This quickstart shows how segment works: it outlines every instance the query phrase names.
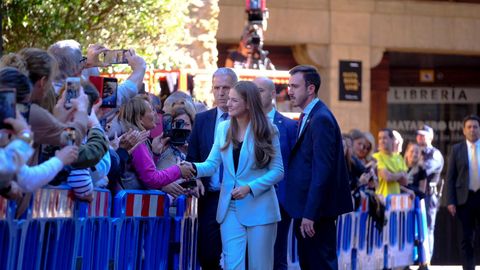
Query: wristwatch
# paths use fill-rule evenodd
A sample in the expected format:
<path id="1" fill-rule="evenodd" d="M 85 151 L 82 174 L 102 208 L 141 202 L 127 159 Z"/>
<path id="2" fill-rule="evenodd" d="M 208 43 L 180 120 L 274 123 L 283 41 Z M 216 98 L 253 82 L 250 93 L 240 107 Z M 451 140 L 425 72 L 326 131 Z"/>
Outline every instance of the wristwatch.
<path id="1" fill-rule="evenodd" d="M 33 144 L 33 133 L 29 130 L 22 130 L 17 136 L 18 139 L 22 140 L 27 143 L 31 145 Z"/>

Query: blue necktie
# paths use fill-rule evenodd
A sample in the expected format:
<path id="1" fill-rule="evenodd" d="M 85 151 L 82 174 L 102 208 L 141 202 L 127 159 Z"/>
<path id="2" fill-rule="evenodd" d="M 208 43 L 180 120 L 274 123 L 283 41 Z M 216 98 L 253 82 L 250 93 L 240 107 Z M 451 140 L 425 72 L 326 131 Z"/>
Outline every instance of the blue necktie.
<path id="1" fill-rule="evenodd" d="M 221 165 L 220 164 L 219 173 L 219 182 L 222 183 L 223 179 L 223 172 L 224 170 L 223 161 Z M 228 113 L 224 112 L 221 116 L 219 120 L 221 120 L 218 122 L 220 122 L 224 121 L 228 119 Z"/>

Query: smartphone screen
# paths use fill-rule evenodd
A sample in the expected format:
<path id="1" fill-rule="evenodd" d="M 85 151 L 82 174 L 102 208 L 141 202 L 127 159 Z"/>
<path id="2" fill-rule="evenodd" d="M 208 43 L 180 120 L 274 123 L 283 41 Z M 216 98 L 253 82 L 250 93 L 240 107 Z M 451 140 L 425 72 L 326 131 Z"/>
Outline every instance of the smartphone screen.
<path id="1" fill-rule="evenodd" d="M 102 90 L 101 94 L 102 100 L 102 107 L 113 108 L 115 108 L 117 104 L 117 96 L 118 80 L 115 78 L 104 77 L 103 80 Z"/>
<path id="2" fill-rule="evenodd" d="M 12 129 L 12 127 L 8 124 L 4 124 L 3 120 L 4 121 L 7 118 L 16 118 L 16 109 L 15 111 L 16 103 L 16 90 L 12 88 L 7 88 L 3 89 L 0 89 L 0 129 Z"/>
<path id="3" fill-rule="evenodd" d="M 126 56 L 128 52 L 128 50 L 120 49 L 118 50 L 110 50 L 105 52 L 101 54 L 99 60 L 104 63 L 109 65 L 118 64 L 127 64 L 128 62 Z"/>
<path id="4" fill-rule="evenodd" d="M 71 100 L 76 98 L 79 96 L 80 86 L 80 78 L 78 77 L 68 77 L 66 80 L 66 87 L 65 100 L 64 107 L 69 110 L 72 106 Z"/>
<path id="5" fill-rule="evenodd" d="M 66 144 L 66 145 L 70 146 L 75 145 L 76 136 L 75 129 L 76 128 L 70 127 L 69 128 L 65 128 L 63 133 L 62 136 L 64 136 L 64 140 Z"/>

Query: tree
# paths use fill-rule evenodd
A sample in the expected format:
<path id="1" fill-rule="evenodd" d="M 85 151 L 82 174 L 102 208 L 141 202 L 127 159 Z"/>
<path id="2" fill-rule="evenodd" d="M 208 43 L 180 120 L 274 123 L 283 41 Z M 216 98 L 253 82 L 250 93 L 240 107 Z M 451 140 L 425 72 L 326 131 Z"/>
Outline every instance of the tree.
<path id="1" fill-rule="evenodd" d="M 13 52 L 25 47 L 37 47 L 46 49 L 50 45 L 56 41 L 66 39 L 74 39 L 83 44 L 84 50 L 87 44 L 94 43 L 102 43 L 113 49 L 128 48 L 134 48 L 150 63 L 156 68 L 168 69 L 189 66 L 192 61 L 184 46 L 192 43 L 195 38 L 191 36 L 188 25 L 193 21 L 189 16 L 189 7 L 196 0 L 51 0 L 5 0 L 3 4 L 3 17 L 2 26 L 5 52 Z M 216 5 L 216 1 L 211 1 Z"/>

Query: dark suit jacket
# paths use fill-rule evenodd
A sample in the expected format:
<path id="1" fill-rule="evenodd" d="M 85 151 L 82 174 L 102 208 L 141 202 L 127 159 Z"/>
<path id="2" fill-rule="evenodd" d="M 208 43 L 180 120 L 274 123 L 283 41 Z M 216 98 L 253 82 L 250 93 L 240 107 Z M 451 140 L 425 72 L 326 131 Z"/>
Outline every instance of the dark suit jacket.
<path id="1" fill-rule="evenodd" d="M 349 186 L 348 173 L 343 152 L 342 139 L 340 129 L 333 115 L 323 102 L 319 101 L 313 108 L 308 117 L 304 128 L 291 152 L 287 177 L 287 192 L 285 208 L 292 218 L 306 218 L 316 221 L 322 218 L 335 218 L 339 215 L 353 210 Z"/>
<path id="2" fill-rule="evenodd" d="M 462 205 L 466 203 L 468 195 L 469 187 L 469 167 L 467 143 L 464 141 L 454 145 L 449 158 L 449 162 L 447 175 L 448 191 L 447 190 L 448 198 L 448 204 L 458 205 Z"/>
<path id="3" fill-rule="evenodd" d="M 280 142 L 282 158 L 284 169 L 284 175 L 287 176 L 288 166 L 288 162 L 291 150 L 296 142 L 297 121 L 291 119 L 286 117 L 277 111 L 276 110 L 273 121 L 277 127 L 279 131 L 280 137 Z M 276 185 L 277 196 L 279 201 L 283 207 L 285 203 L 286 189 L 286 182 L 285 178 Z"/>
<path id="4" fill-rule="evenodd" d="M 189 145 L 186 160 L 192 162 L 202 162 L 206 160 L 210 152 L 213 145 L 214 139 L 215 129 L 215 125 L 217 114 L 217 108 L 214 108 L 207 111 L 197 114 L 195 118 L 193 129 L 188 141 Z M 207 191 L 209 188 L 210 182 L 210 177 L 202 177 L 201 179 Z"/>

